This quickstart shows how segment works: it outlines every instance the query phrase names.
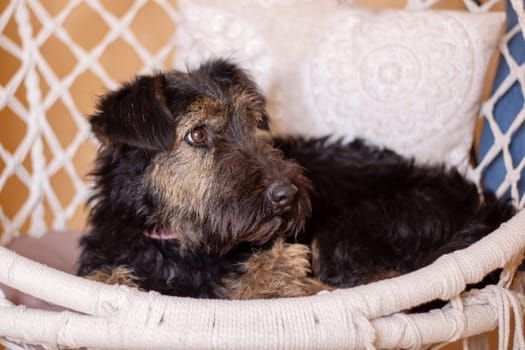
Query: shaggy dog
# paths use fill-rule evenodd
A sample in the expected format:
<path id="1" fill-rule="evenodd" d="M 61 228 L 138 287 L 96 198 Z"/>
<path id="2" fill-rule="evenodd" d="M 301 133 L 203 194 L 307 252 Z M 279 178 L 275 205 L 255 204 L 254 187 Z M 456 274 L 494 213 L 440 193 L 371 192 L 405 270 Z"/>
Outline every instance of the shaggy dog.
<path id="1" fill-rule="evenodd" d="M 455 170 L 439 166 L 421 166 L 389 150 L 376 147 L 362 140 L 347 142 L 326 139 L 272 138 L 269 132 L 265 100 L 254 83 L 244 71 L 226 60 L 212 60 L 186 73 L 177 71 L 138 77 L 102 98 L 95 114 L 90 117 L 91 128 L 101 144 L 94 173 L 95 185 L 91 200 L 90 233 L 83 238 L 79 274 L 110 283 L 125 283 L 171 295 L 213 298 L 251 298 L 307 295 L 335 287 L 349 287 L 409 272 L 430 263 L 443 254 L 468 246 L 493 230 L 513 215 L 513 208 L 490 193 L 479 194 L 478 189 Z"/>

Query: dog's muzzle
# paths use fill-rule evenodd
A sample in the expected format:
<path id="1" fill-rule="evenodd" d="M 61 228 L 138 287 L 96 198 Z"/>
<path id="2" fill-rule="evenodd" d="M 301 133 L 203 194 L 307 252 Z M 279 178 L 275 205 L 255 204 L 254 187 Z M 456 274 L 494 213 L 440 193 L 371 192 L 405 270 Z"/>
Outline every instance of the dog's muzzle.
<path id="1" fill-rule="evenodd" d="M 280 215 L 290 210 L 295 200 L 298 189 L 295 185 L 287 183 L 276 182 L 270 185 L 266 191 L 266 200 L 269 207 L 274 215 Z"/>

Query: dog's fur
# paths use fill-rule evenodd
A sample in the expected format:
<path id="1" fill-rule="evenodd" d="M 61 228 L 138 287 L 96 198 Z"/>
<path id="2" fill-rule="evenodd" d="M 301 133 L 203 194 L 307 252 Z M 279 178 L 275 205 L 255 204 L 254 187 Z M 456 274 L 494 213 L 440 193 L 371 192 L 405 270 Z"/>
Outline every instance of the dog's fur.
<path id="1" fill-rule="evenodd" d="M 103 97 L 90 120 L 94 134 L 102 141 L 95 171 L 95 185 L 90 216 L 91 232 L 80 241 L 83 249 L 79 274 L 105 281 L 125 282 L 170 295 L 218 298 L 246 298 L 306 295 L 334 287 L 348 287 L 409 272 L 428 264 L 443 254 L 469 245 L 492 231 L 514 214 L 513 208 L 490 193 L 480 196 L 476 187 L 455 171 L 443 167 L 419 166 L 391 151 L 372 146 L 361 140 L 346 142 L 325 139 L 275 138 L 270 137 L 264 98 L 247 74 L 230 62 L 214 59 L 187 73 L 171 72 L 139 77 Z M 163 235 L 175 235 L 175 239 L 157 239 Z"/>

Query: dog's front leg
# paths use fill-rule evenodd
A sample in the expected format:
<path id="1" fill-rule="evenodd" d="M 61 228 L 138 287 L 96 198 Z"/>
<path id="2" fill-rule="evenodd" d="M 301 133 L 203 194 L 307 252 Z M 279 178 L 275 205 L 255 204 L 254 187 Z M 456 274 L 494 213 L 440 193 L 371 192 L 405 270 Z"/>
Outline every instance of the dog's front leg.
<path id="1" fill-rule="evenodd" d="M 134 275 L 132 270 L 124 266 L 119 266 L 111 268 L 105 269 L 101 269 L 93 271 L 84 277 L 91 280 L 102 282 L 108 284 L 118 284 L 125 285 L 131 287 L 138 288 L 137 278 Z"/>
<path id="2" fill-rule="evenodd" d="M 334 290 L 332 288 L 315 279 L 308 277 L 310 273 L 310 250 L 307 246 L 300 244 L 286 244 L 283 239 L 278 239 L 271 249 L 259 252 L 255 254 L 244 264 L 245 272 L 237 281 L 232 295 L 232 299 L 249 299 L 304 296 L 313 295 L 324 290 Z"/>

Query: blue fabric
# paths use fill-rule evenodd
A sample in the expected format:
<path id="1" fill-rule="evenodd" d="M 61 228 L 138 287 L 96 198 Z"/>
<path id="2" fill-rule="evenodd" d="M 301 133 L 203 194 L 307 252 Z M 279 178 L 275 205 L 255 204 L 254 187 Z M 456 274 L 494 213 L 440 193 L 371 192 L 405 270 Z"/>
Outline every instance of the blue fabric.
<path id="1" fill-rule="evenodd" d="M 502 97 L 496 104 L 494 108 L 494 116 L 497 123 L 502 132 L 506 132 L 520 111 L 524 106 L 524 99 L 519 82 L 516 82 Z M 484 171 L 482 175 L 484 187 L 495 191 L 504 180 L 506 171 L 503 159 L 501 152 L 497 157 Z M 525 157 L 525 125 L 522 125 L 511 137 L 510 151 L 512 156 L 513 166 L 517 166 L 523 157 Z M 521 64 L 525 62 L 525 42 L 521 33 L 519 32 L 508 42 L 509 52 L 516 63 Z M 479 149 L 478 158 L 480 161 L 484 157 L 494 142 L 494 136 L 488 123 L 485 123 L 482 132 Z M 504 57 L 501 56 L 494 83 L 493 82 L 492 92 L 496 90 L 509 73 L 509 67 Z M 516 14 L 513 10 L 509 0 L 506 1 L 507 15 L 507 32 L 517 24 L 517 18 Z M 518 185 L 520 199 L 525 194 L 525 169 L 521 174 L 521 178 Z M 506 195 L 510 196 L 510 190 L 506 190 Z"/>

